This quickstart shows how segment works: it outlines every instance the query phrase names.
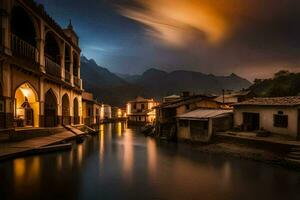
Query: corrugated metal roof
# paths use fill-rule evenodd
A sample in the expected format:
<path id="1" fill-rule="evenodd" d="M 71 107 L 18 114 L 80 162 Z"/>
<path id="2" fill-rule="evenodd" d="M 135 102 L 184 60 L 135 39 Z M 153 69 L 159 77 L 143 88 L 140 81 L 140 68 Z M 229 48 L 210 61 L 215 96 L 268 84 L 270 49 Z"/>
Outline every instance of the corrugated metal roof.
<path id="1" fill-rule="evenodd" d="M 205 119 L 217 117 L 221 115 L 232 113 L 233 113 L 233 110 L 215 109 L 198 109 L 181 115 L 178 115 L 177 118 L 194 119 Z"/>

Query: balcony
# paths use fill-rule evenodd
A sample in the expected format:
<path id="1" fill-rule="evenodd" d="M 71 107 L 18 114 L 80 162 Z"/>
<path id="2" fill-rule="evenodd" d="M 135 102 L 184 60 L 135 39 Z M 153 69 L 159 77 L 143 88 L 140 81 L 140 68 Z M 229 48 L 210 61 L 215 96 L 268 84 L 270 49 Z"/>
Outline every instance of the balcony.
<path id="1" fill-rule="evenodd" d="M 75 86 L 81 88 L 81 79 L 77 78 L 79 77 L 74 76 L 73 78 L 74 84 Z"/>
<path id="2" fill-rule="evenodd" d="M 38 60 L 39 53 L 37 49 L 33 46 L 23 40 L 17 36 L 13 34 L 11 34 L 11 45 L 12 43 L 11 49 L 14 56 L 22 57 L 22 58 L 30 61 L 37 62 Z M 3 34 L 3 30 L 2 29 L 1 34 Z"/>
<path id="3" fill-rule="evenodd" d="M 70 83 L 71 79 L 71 73 L 69 71 L 65 70 L 65 81 L 69 83 Z"/>
<path id="4" fill-rule="evenodd" d="M 55 62 L 46 56 L 45 57 L 45 63 L 46 73 L 56 77 L 61 78 L 61 69 L 60 65 Z"/>

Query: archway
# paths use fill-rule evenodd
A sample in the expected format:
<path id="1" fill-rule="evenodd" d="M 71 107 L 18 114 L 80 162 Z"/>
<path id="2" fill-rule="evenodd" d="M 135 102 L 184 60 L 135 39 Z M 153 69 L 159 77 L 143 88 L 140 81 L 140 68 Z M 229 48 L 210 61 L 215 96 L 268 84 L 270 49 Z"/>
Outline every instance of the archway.
<path id="1" fill-rule="evenodd" d="M 57 100 L 55 95 L 51 89 L 45 94 L 44 115 L 44 126 L 47 127 L 56 127 L 57 125 Z"/>
<path id="2" fill-rule="evenodd" d="M 37 29 L 32 18 L 30 16 L 23 8 L 19 6 L 15 6 L 12 10 L 11 17 L 11 31 L 12 33 L 11 37 L 12 51 L 14 55 L 20 56 L 26 58 L 26 59 L 35 60 L 36 56 L 37 38 Z"/>
<path id="3" fill-rule="evenodd" d="M 14 6 L 16 7 L 13 7 L 11 15 L 11 30 L 12 34 L 13 34 L 29 44 L 35 47 L 37 46 L 36 43 L 36 31 L 35 26 L 31 18 L 28 14 L 23 8 L 19 6 Z"/>
<path id="4" fill-rule="evenodd" d="M 50 31 L 48 32 L 47 33 L 45 39 L 45 53 L 46 57 L 50 59 L 54 62 L 58 64 L 60 64 L 60 48 L 57 40 L 54 34 Z"/>
<path id="5" fill-rule="evenodd" d="M 67 94 L 65 94 L 62 98 L 62 124 L 65 125 L 70 125 L 70 107 L 69 98 Z"/>
<path id="6" fill-rule="evenodd" d="M 78 56 L 74 51 L 73 54 L 73 75 L 76 77 L 78 77 L 79 68 L 78 70 L 79 66 L 79 62 L 78 64 L 79 61 Z"/>
<path id="7" fill-rule="evenodd" d="M 74 115 L 74 124 L 79 124 L 80 123 L 79 120 L 79 105 L 78 100 L 79 99 L 75 98 L 73 103 Z"/>
<path id="8" fill-rule="evenodd" d="M 39 125 L 39 105 L 37 93 L 33 87 L 28 83 L 24 83 L 17 88 L 15 92 L 15 104 L 14 102 L 15 110 L 15 118 L 16 126 L 19 127 L 23 127 L 23 126 L 27 127 L 29 126 L 33 127 L 38 127 Z"/>
<path id="9" fill-rule="evenodd" d="M 70 83 L 71 77 L 70 71 L 71 57 L 71 49 L 69 45 L 66 45 L 65 48 L 65 81 Z"/>

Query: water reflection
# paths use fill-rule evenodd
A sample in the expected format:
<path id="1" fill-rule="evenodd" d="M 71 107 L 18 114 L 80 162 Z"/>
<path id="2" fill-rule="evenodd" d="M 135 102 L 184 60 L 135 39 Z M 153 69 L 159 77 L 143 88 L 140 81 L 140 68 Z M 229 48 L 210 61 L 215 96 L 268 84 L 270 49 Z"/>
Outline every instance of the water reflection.
<path id="1" fill-rule="evenodd" d="M 148 165 L 148 169 L 149 177 L 150 181 L 151 181 L 155 180 L 156 176 L 157 162 L 157 149 L 155 140 L 150 138 L 148 139 L 147 140 L 147 151 Z"/>
<path id="2" fill-rule="evenodd" d="M 0 164 L 0 189 L 1 199 L 45 199 L 58 199 L 57 193 L 61 199 L 173 199 L 274 199 L 300 199 L 300 174 L 294 171 L 250 161 L 224 158 L 220 156 L 213 156 L 201 153 L 189 145 L 182 145 L 157 141 L 151 138 L 145 138 L 136 128 L 129 128 L 122 123 L 101 125 L 98 136 L 88 137 L 83 144 L 75 145 L 71 151 L 57 152 L 7 161 Z M 3 198 L 3 194 L 8 195 Z"/>
<path id="3" fill-rule="evenodd" d="M 133 137 L 133 132 L 130 130 L 129 130 L 124 134 L 123 141 L 124 141 L 123 144 L 124 151 L 123 162 L 123 176 L 125 177 L 126 181 L 130 181 L 132 177 L 133 164 L 134 160 L 134 154 Z"/>
<path id="4" fill-rule="evenodd" d="M 77 147 L 77 157 L 78 165 L 81 166 L 83 158 L 83 144 L 79 144 Z"/>
<path id="5" fill-rule="evenodd" d="M 15 160 L 14 161 L 14 172 L 15 182 L 18 186 L 24 179 L 26 167 L 25 159 L 17 159 Z"/>

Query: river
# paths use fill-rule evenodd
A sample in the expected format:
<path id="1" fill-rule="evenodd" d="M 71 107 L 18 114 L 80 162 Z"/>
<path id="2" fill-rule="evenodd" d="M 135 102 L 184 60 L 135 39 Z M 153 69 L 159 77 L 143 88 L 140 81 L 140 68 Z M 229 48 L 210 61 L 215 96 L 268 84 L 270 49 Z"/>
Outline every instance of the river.
<path id="1" fill-rule="evenodd" d="M 163 142 L 159 142 L 151 138 L 144 137 L 137 128 L 128 128 L 125 123 L 101 125 L 99 135 L 88 137 L 83 144 L 74 144 L 72 151 L 58 152 L 15 159 L 0 163 L 0 199 L 82 199 L 86 200 L 101 199 L 180 199 L 184 200 L 189 199 L 228 199 L 232 200 L 261 199 L 300 199 L 300 172 L 252 161 L 227 158 L 220 156 L 201 153 L 195 148 L 188 145 Z"/>

